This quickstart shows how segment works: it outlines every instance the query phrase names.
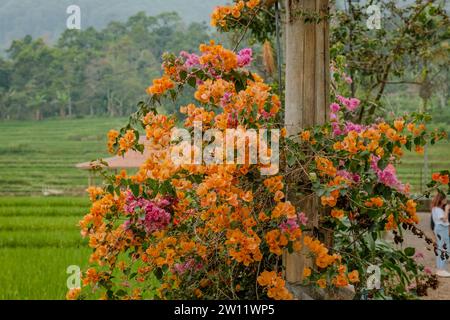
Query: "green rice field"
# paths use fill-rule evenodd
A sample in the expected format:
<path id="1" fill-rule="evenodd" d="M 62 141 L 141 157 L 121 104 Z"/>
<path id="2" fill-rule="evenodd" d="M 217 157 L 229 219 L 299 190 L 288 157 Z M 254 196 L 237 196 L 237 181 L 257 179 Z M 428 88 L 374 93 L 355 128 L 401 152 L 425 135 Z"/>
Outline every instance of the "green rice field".
<path id="1" fill-rule="evenodd" d="M 98 119 L 50 120 L 39 122 L 0 122 L 0 200 L 0 271 L 0 299 L 64 299 L 67 291 L 66 283 L 68 275 L 66 271 L 68 266 L 77 265 L 82 268 L 87 265 L 90 251 L 85 240 L 81 238 L 77 222 L 89 211 L 89 202 L 84 192 L 87 186 L 88 173 L 74 167 L 76 163 L 89 161 L 101 157 L 107 157 L 106 146 L 106 132 L 112 128 L 119 128 L 125 123 L 125 119 L 102 118 Z M 63 195 L 58 197 L 45 197 L 42 192 L 48 189 L 55 190 Z"/>
<path id="2" fill-rule="evenodd" d="M 89 201 L 81 197 L 46 197 L 0 197 L 0 271 L 0 300 L 5 299 L 64 299 L 67 291 L 66 283 L 68 275 L 66 271 L 68 266 L 77 265 L 82 268 L 86 266 L 89 256 L 89 250 L 86 240 L 82 239 L 77 223 L 89 209 Z"/>
<path id="3" fill-rule="evenodd" d="M 77 163 L 90 161 L 102 157 L 109 156 L 106 149 L 106 134 L 110 128 L 119 128 L 126 123 L 126 119 L 116 118 L 63 119 L 58 119 L 42 121 L 16 121 L 0 122 L 0 183 L 0 195 L 42 195 L 44 190 L 52 190 L 58 193 L 73 195 L 81 195 L 86 188 L 88 173 L 74 167 Z"/>
<path id="4" fill-rule="evenodd" d="M 66 195 L 83 195 L 87 185 L 88 172 L 75 168 L 76 163 L 89 161 L 102 157 L 107 157 L 106 146 L 106 132 L 112 128 L 119 128 L 127 122 L 125 118 L 88 118 L 84 119 L 33 121 L 20 121 L 0 122 L 0 186 L 0 195 L 42 195 L 45 190 L 50 189 Z M 398 170 L 401 181 L 411 183 L 414 191 L 420 191 L 420 183 L 423 165 L 423 156 L 408 151 Z M 448 140 L 429 147 L 428 154 L 430 172 L 450 168 L 450 144 Z M 65 205 L 63 202 L 60 207 L 62 212 Z M 13 214 L 20 214 L 20 209 Z"/>

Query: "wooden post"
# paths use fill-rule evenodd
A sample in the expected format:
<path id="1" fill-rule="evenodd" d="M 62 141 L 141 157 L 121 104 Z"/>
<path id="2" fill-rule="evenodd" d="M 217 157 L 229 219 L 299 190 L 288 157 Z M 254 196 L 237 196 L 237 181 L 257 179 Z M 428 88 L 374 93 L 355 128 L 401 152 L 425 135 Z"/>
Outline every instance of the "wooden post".
<path id="1" fill-rule="evenodd" d="M 322 19 L 320 23 L 304 23 L 304 17 L 299 13 L 304 12 L 309 13 L 313 12 L 318 13 L 322 16 L 328 13 L 328 0 L 285 0 L 286 15 L 285 20 L 286 46 L 285 123 L 288 135 L 295 135 L 303 128 L 326 122 L 328 117 L 329 93 L 329 68 L 328 21 Z M 300 284 L 303 279 L 303 268 L 312 264 L 303 252 L 284 255 L 285 275 L 288 284 Z M 288 199 L 307 215 L 309 228 L 318 227 L 318 200 L 311 197 L 301 202 L 296 201 L 296 195 L 288 191 Z"/>

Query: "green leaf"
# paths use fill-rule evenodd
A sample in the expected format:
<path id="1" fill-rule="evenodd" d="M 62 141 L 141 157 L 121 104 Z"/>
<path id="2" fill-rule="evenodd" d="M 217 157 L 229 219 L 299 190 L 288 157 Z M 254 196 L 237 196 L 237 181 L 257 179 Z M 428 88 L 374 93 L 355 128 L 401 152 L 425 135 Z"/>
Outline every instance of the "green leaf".
<path id="1" fill-rule="evenodd" d="M 126 295 L 128 293 L 122 289 L 121 289 L 119 290 L 115 293 L 116 296 L 121 297 Z"/>
<path id="2" fill-rule="evenodd" d="M 291 153 L 287 156 L 287 162 L 288 166 L 292 166 L 295 163 L 296 159 L 295 155 Z"/>
<path id="3" fill-rule="evenodd" d="M 130 184 L 130 188 L 134 196 L 137 197 L 139 196 L 139 185 L 135 184 L 131 185 Z"/>
<path id="4" fill-rule="evenodd" d="M 372 238 L 375 242 L 377 239 L 377 232 L 372 232 L 371 234 L 372 236 Z"/>
<path id="5" fill-rule="evenodd" d="M 407 140 L 406 144 L 405 145 L 406 149 L 410 151 L 411 151 L 412 147 L 411 140 Z"/>
<path id="6" fill-rule="evenodd" d="M 405 248 L 404 252 L 406 256 L 413 256 L 415 253 L 415 248 L 411 247 L 407 247 L 409 248 Z"/>
<path id="7" fill-rule="evenodd" d="M 155 270 L 154 273 L 155 277 L 159 280 L 161 280 L 163 276 L 163 272 L 161 268 L 159 268 Z"/>
<path id="8" fill-rule="evenodd" d="M 108 185 L 106 189 L 108 193 L 112 194 L 113 196 L 114 192 L 114 186 L 112 185 Z"/>
<path id="9" fill-rule="evenodd" d="M 190 86 L 194 88 L 196 88 L 196 78 L 194 77 L 189 77 L 187 81 Z"/>

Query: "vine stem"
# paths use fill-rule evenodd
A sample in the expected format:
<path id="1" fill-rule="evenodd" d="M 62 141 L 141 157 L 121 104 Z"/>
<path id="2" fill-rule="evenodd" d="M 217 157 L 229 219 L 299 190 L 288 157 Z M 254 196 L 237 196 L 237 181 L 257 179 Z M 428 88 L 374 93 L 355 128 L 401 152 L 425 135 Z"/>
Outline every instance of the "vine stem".
<path id="1" fill-rule="evenodd" d="M 235 52 L 244 38 L 247 32 L 249 27 L 258 13 L 260 9 L 260 7 L 258 7 L 255 11 L 251 18 L 245 27 L 242 34 L 240 38 L 236 44 L 233 50 Z"/>
<path id="2" fill-rule="evenodd" d="M 255 283 L 255 287 L 256 299 L 259 300 L 258 287 L 258 281 L 256 278 Z M 260 260 L 258 264 L 257 275 L 259 275 L 261 263 L 261 262 Z"/>

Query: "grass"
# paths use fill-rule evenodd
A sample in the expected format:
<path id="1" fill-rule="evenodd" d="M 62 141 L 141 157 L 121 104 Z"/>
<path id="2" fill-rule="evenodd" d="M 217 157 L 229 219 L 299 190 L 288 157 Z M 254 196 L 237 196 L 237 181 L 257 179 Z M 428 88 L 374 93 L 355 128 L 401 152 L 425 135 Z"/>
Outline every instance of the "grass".
<path id="1" fill-rule="evenodd" d="M 5 299 L 64 299 L 67 291 L 66 283 L 68 275 L 66 271 L 68 266 L 75 265 L 85 268 L 88 262 L 90 250 L 87 245 L 87 240 L 81 238 L 77 223 L 89 209 L 88 200 L 84 198 L 62 197 L 49 197 L 45 198 L 33 197 L 0 197 L 0 271 L 0 300 Z"/>
<path id="2" fill-rule="evenodd" d="M 87 258 L 90 250 L 86 247 L 77 248 L 75 247 L 66 247 L 56 248 L 52 247 L 32 248 L 24 247 L 4 248 L 0 246 L 0 266 L 2 271 L 0 274 L 0 282 L 1 286 L 0 295 L 0 299 L 24 299 L 43 300 L 64 299 L 67 292 L 67 288 L 66 283 L 68 275 L 66 272 L 68 266 L 73 265 L 77 265 L 82 268 L 86 266 Z"/>
<path id="3" fill-rule="evenodd" d="M 416 152 L 410 152 L 405 149 L 405 155 L 397 169 L 398 175 L 401 181 L 405 183 L 410 183 L 412 187 L 412 191 L 417 193 L 421 191 L 421 179 L 424 174 L 424 155 L 417 154 Z M 449 169 L 450 167 L 450 142 L 447 140 L 439 142 L 433 146 L 427 146 L 429 176 L 427 181 L 431 180 L 431 173 L 442 170 Z"/>
<path id="4" fill-rule="evenodd" d="M 57 119 L 38 122 L 28 121 L 20 121 L 0 122 L 0 200 L 0 271 L 0 299 L 64 299 L 67 291 L 66 282 L 68 275 L 66 271 L 68 266 L 75 265 L 85 268 L 88 261 L 90 250 L 87 245 L 87 240 L 81 238 L 78 222 L 89 210 L 89 201 L 84 191 L 88 182 L 88 172 L 74 168 L 77 163 L 90 161 L 102 157 L 108 157 L 106 150 L 106 135 L 109 129 L 114 128 L 118 129 L 126 123 L 126 119 L 109 118 Z M 44 188 L 62 191 L 64 196 L 56 197 L 42 197 Z"/>

